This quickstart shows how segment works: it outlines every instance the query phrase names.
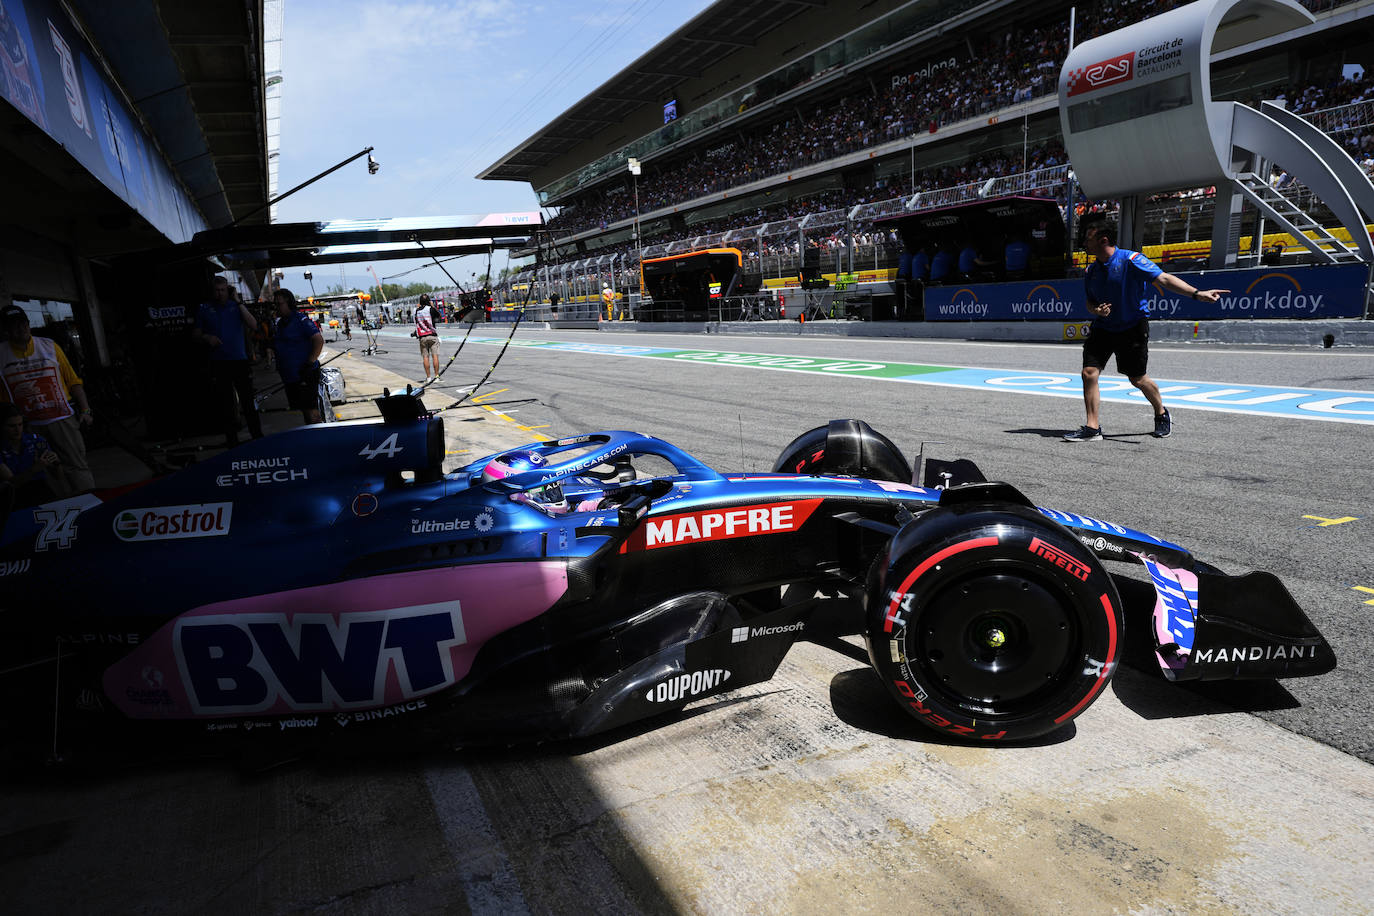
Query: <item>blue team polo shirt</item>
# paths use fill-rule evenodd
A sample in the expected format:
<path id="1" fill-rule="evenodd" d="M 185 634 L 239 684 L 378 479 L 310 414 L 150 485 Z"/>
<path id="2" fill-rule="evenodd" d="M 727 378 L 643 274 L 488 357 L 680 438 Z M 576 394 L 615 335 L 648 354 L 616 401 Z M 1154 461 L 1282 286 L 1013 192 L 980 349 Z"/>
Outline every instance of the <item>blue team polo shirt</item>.
<path id="1" fill-rule="evenodd" d="M 961 249 L 958 254 L 958 271 L 965 276 L 971 274 L 974 268 L 977 255 L 976 248 L 970 245 Z"/>
<path id="2" fill-rule="evenodd" d="M 222 306 L 215 303 L 205 303 L 200 306 L 197 317 L 197 323 L 202 332 L 220 338 L 221 344 L 211 350 L 211 359 L 216 361 L 233 360 L 248 360 L 245 339 L 245 326 L 239 311 L 239 304 L 231 299 Z"/>
<path id="3" fill-rule="evenodd" d="M 1030 245 L 1023 240 L 1014 240 L 1006 245 L 1004 249 L 1004 260 L 1006 271 L 1022 271 L 1028 269 L 1032 252 Z"/>
<path id="4" fill-rule="evenodd" d="M 278 370 L 284 382 L 293 383 L 300 380 L 300 370 L 310 354 L 312 347 L 311 340 L 321 333 L 316 323 L 304 313 L 298 312 L 291 316 L 278 319 L 275 331 L 275 342 Z M 318 360 L 313 364 L 318 365 Z"/>
<path id="5" fill-rule="evenodd" d="M 1164 272 L 1143 254 L 1118 247 L 1105 264 L 1095 260 L 1089 265 L 1085 274 L 1085 289 L 1089 299 L 1098 303 L 1110 303 L 1113 307 L 1107 316 L 1094 318 L 1093 326 L 1108 331 L 1121 331 L 1131 328 L 1142 319 L 1149 317 L 1149 307 L 1144 288 Z"/>
<path id="6" fill-rule="evenodd" d="M 930 256 L 925 250 L 921 250 L 913 254 L 911 264 L 911 278 L 917 280 L 925 280 L 929 279 L 930 266 Z"/>
<path id="7" fill-rule="evenodd" d="M 48 450 L 48 445 L 45 439 L 33 432 L 24 432 L 17 451 L 11 451 L 8 445 L 0 444 L 0 461 L 7 465 L 14 474 L 20 474 L 32 468 L 41 452 Z M 33 478 L 46 480 L 46 471 L 41 471 Z"/>
<path id="8" fill-rule="evenodd" d="M 947 249 L 940 249 L 931 260 L 930 267 L 930 280 L 937 281 L 948 279 L 956 256 Z"/>

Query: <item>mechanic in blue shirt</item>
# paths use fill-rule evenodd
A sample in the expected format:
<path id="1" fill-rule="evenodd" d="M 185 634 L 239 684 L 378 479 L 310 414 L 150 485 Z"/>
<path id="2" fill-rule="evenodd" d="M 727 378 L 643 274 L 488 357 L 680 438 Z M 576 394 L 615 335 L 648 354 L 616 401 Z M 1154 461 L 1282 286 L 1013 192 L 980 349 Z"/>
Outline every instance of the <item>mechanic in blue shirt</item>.
<path id="1" fill-rule="evenodd" d="M 935 284 L 941 284 L 953 280 L 953 270 L 956 260 L 956 254 L 947 246 L 941 246 L 936 252 L 930 262 L 930 283 Z"/>
<path id="2" fill-rule="evenodd" d="M 957 268 L 961 279 L 966 280 L 971 278 L 975 269 L 975 265 L 977 258 L 977 248 L 969 241 L 965 240 L 958 254 Z"/>
<path id="3" fill-rule="evenodd" d="M 1229 289 L 1200 290 L 1161 269 L 1141 253 L 1117 247 L 1115 228 L 1098 222 L 1087 227 L 1083 246 L 1090 260 L 1085 276 L 1087 308 L 1095 317 L 1083 347 L 1082 374 L 1086 422 L 1078 431 L 1066 434 L 1063 439 L 1073 442 L 1096 441 L 1103 439 L 1099 416 L 1099 376 L 1114 353 L 1118 369 L 1144 395 L 1154 410 L 1154 437 L 1169 437 L 1173 423 L 1156 384 L 1147 374 L 1149 305 L 1145 290 L 1147 282 L 1194 299 L 1214 303 Z"/>
<path id="4" fill-rule="evenodd" d="M 320 329 L 308 315 L 298 310 L 296 299 L 291 291 L 283 288 L 275 292 L 274 301 L 277 317 L 274 339 L 277 357 L 277 365 L 290 407 L 301 411 L 305 424 L 321 423 L 319 401 L 320 365 L 318 359 L 323 347 L 323 338 Z"/>
<path id="5" fill-rule="evenodd" d="M 1024 278 L 1029 270 L 1032 251 L 1030 244 L 1021 235 L 1013 235 L 1004 247 L 1004 265 L 1006 273 L 1008 279 L 1015 279 Z"/>
<path id="6" fill-rule="evenodd" d="M 14 505 L 18 507 L 37 505 L 68 494 L 69 490 L 57 453 L 53 451 L 43 437 L 26 429 L 26 421 L 22 411 L 15 404 L 0 401 L 0 488 L 7 484 L 15 488 L 16 494 Z"/>
<path id="7" fill-rule="evenodd" d="M 245 333 L 257 329 L 256 320 L 246 306 L 232 295 L 227 278 L 217 275 L 213 281 L 213 297 L 211 302 L 200 305 L 192 337 L 210 347 L 210 379 L 222 412 L 227 449 L 237 445 L 237 410 L 235 406 L 235 394 L 252 438 L 262 438 L 262 428 L 254 400 L 252 372 L 249 364 Z"/>
<path id="8" fill-rule="evenodd" d="M 929 245 L 925 245 L 912 254 L 911 265 L 911 280 L 923 283 L 929 282 L 930 276 L 931 249 Z"/>

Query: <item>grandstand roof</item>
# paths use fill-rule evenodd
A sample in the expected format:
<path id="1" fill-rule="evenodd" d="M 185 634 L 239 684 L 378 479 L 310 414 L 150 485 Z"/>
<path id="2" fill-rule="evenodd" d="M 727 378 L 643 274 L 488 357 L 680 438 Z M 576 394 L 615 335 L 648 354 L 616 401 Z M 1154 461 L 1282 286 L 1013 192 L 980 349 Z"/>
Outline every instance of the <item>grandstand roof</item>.
<path id="1" fill-rule="evenodd" d="M 763 36 L 810 9 L 825 6 L 827 0 L 718 0 L 494 163 L 478 174 L 479 179 L 532 182 L 535 172 L 566 153 L 570 144 L 584 141 L 588 133 L 616 123 L 646 104 L 665 102 L 682 81 L 700 76 L 708 63 L 715 64 L 738 51 L 750 48 Z"/>

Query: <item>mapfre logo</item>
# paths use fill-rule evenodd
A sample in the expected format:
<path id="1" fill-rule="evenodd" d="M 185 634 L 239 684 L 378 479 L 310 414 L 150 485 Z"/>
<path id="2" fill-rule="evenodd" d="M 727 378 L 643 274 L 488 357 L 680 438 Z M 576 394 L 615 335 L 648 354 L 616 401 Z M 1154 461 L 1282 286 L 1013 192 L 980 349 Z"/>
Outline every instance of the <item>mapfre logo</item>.
<path id="1" fill-rule="evenodd" d="M 800 529 L 820 503 L 820 498 L 678 514 L 648 519 L 630 538 L 623 550 L 647 550 L 701 542 L 791 532 Z"/>
<path id="2" fill-rule="evenodd" d="M 1066 95 L 1070 97 L 1116 84 L 1130 81 L 1134 74 L 1135 51 L 1121 55 L 1071 71 L 1067 83 Z"/>

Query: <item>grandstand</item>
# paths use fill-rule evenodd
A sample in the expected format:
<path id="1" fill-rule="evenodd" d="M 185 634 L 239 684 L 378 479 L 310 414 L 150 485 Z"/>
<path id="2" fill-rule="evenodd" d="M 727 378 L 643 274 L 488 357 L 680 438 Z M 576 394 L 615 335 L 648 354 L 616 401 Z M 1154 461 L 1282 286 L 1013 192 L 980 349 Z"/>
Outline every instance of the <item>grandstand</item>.
<path id="1" fill-rule="evenodd" d="M 551 212 L 552 256 L 511 278 L 539 302 L 557 291 L 567 307 L 590 301 L 606 281 L 633 301 L 640 289 L 639 261 L 711 247 L 736 247 L 765 290 L 798 286 L 804 265 L 871 286 L 879 296 L 893 293 L 903 246 L 885 216 L 1007 196 L 1047 197 L 1075 216 L 1116 210 L 1116 201 L 1083 199 L 1064 151 L 1057 101 L 1058 75 L 1072 40 L 1075 44 L 1181 5 L 1163 0 L 1021 3 L 965 0 L 878 0 L 858 10 L 835 3 L 780 0 L 724 0 L 714 4 L 483 171 L 481 178 L 527 181 Z M 1364 61 L 1374 61 L 1374 0 L 1301 0 L 1317 21 L 1275 40 L 1259 41 L 1212 56 L 1212 97 L 1245 101 L 1277 99 L 1337 140 L 1368 170 L 1374 170 L 1374 80 L 1364 74 Z M 1212 224 L 1214 188 L 1156 194 L 1144 207 L 1144 249 L 1168 265 L 1189 266 L 1206 254 Z M 1299 258 L 1302 249 L 1247 208 L 1242 214 L 1241 258 Z M 1320 202 L 1277 166 L 1271 180 L 1319 220 L 1330 219 Z M 632 156 L 643 164 L 637 177 L 625 167 Z"/>

